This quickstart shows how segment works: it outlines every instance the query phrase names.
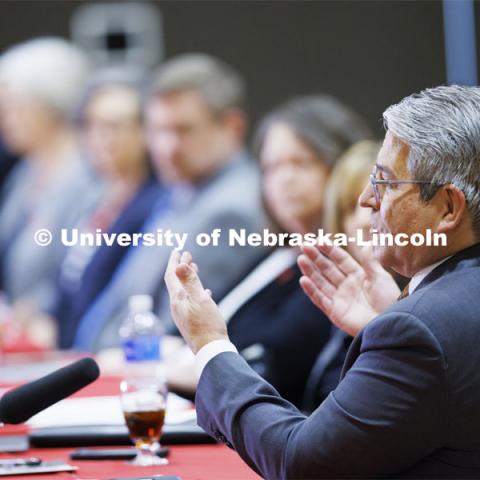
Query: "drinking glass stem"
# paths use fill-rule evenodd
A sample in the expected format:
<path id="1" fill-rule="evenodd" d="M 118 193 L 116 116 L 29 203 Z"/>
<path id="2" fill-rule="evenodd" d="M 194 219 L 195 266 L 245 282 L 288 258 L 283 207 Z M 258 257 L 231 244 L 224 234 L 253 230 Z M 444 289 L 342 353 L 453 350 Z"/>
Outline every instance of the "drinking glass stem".
<path id="1" fill-rule="evenodd" d="M 147 457 L 149 459 L 155 458 L 155 452 L 153 448 L 152 449 L 153 445 L 142 443 L 138 448 L 141 457 L 143 457 L 146 461 Z"/>

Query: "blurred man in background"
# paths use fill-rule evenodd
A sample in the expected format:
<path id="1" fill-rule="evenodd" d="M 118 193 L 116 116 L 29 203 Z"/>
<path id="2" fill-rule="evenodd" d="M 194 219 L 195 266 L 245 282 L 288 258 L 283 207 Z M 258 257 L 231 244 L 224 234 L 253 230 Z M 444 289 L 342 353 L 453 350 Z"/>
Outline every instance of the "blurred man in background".
<path id="1" fill-rule="evenodd" d="M 187 54 L 167 61 L 154 75 L 145 108 L 147 139 L 156 173 L 166 192 L 152 208 L 152 212 L 143 227 L 143 232 L 155 232 L 160 229 L 180 233 L 188 233 L 187 247 L 197 253 L 206 284 L 212 291 L 214 298 L 219 299 L 236 283 L 265 252 L 259 247 L 228 247 L 227 229 L 245 229 L 249 232 L 259 231 L 266 225 L 259 193 L 259 176 L 257 167 L 243 149 L 247 123 L 244 110 L 245 88 L 242 77 L 232 68 L 219 60 L 203 54 Z M 96 351 L 103 348 L 118 345 L 118 331 L 129 297 L 134 294 L 150 294 L 156 298 L 161 318 L 166 322 L 169 316 L 163 281 L 163 275 L 171 247 L 140 247 L 132 248 L 96 302 L 81 319 L 74 344 L 79 349 Z M 218 246 L 200 247 L 195 240 L 198 233 L 211 233 L 213 229 L 222 229 L 223 234 Z"/>

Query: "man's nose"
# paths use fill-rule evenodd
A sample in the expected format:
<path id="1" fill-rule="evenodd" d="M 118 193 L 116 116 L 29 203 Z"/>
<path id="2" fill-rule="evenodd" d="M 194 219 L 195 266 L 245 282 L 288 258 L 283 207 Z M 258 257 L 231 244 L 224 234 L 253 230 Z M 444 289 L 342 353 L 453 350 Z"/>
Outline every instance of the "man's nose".
<path id="1" fill-rule="evenodd" d="M 369 209 L 365 208 L 361 207 L 363 208 L 358 208 L 356 211 L 356 218 L 357 228 L 360 229 L 367 230 L 371 225 L 371 212 Z"/>
<path id="2" fill-rule="evenodd" d="M 361 207 L 375 209 L 373 210 L 378 210 L 380 206 L 375 196 L 372 185 L 370 181 L 368 181 L 361 194 L 360 194 L 358 202 Z"/>

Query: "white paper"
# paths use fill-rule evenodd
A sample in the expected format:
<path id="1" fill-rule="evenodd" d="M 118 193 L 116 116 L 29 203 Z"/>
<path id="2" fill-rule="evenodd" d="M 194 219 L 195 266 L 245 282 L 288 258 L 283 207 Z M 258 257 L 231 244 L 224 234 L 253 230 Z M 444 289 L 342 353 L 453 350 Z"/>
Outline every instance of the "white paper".
<path id="1" fill-rule="evenodd" d="M 32 417 L 27 424 L 34 428 L 69 426 L 96 425 L 125 425 L 125 420 L 123 415 L 119 396 L 99 396 L 97 397 L 84 397 L 65 399 L 52 406 Z M 169 393 L 167 403 L 166 424 L 178 424 L 196 419 L 196 414 L 192 403 L 172 393 Z"/>

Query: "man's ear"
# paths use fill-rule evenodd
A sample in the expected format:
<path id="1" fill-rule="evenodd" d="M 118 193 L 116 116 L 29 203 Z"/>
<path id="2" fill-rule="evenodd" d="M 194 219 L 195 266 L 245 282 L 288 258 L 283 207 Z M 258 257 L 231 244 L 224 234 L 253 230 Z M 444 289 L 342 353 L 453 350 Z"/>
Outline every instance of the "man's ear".
<path id="1" fill-rule="evenodd" d="M 440 192 L 442 204 L 442 217 L 438 225 L 438 233 L 448 233 L 458 228 L 464 220 L 467 213 L 467 203 L 465 197 L 464 192 L 454 185 L 452 184 L 448 184 L 441 187 L 441 194 Z"/>

